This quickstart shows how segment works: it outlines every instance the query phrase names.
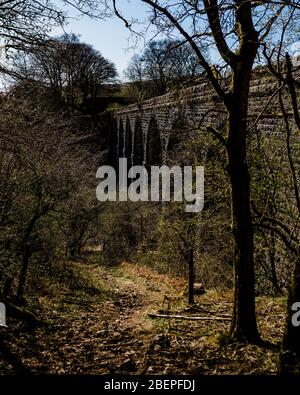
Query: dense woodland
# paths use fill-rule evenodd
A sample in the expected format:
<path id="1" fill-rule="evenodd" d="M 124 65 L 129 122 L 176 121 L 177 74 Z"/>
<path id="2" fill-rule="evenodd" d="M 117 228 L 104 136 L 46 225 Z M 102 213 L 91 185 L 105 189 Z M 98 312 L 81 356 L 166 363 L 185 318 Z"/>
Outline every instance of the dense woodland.
<path id="1" fill-rule="evenodd" d="M 0 374 L 7 374 L 253 374 L 300 374 L 300 319 L 295 323 L 300 295 L 299 242 L 300 238 L 299 151 L 300 115 L 300 67 L 291 45 L 299 41 L 300 1 L 250 1 L 246 0 L 162 1 L 140 0 L 149 12 L 149 22 L 156 33 L 140 54 L 133 57 L 122 78 L 111 61 L 74 33 L 53 38 L 52 28 L 68 22 L 63 2 L 8 0 L 0 3 L 1 44 L 0 141 L 0 300 L 7 309 L 7 327 L 0 327 Z M 174 124 L 169 140 L 166 159 L 162 157 L 162 144 L 159 134 L 150 142 L 151 165 L 205 166 L 205 204 L 201 213 L 186 213 L 182 203 L 100 202 L 96 199 L 96 169 L 102 165 L 111 165 L 114 111 L 121 106 L 142 101 L 197 84 L 203 77 L 209 81 L 218 99 L 224 106 L 225 121 L 221 126 L 201 124 L 191 130 L 181 118 Z M 96 19 L 117 17 L 135 38 L 144 33 L 121 1 L 67 1 L 80 13 Z M 254 73 L 262 73 L 266 81 L 274 81 L 273 94 L 261 97 L 261 109 L 251 109 L 249 89 Z M 268 134 L 259 128 L 259 121 L 267 114 L 273 114 L 277 129 Z M 212 49 L 219 54 L 218 59 L 210 54 Z"/>

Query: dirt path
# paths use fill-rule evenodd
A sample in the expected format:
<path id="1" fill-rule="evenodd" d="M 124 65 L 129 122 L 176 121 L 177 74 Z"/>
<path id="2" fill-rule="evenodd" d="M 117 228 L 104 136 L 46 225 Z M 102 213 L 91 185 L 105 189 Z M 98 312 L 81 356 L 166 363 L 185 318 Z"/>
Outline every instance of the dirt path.
<path id="1" fill-rule="evenodd" d="M 93 264 L 74 263 L 72 269 L 79 279 L 67 287 L 63 281 L 59 289 L 53 288 L 52 293 L 39 297 L 40 313 L 42 318 L 47 320 L 48 324 L 37 328 L 33 331 L 26 330 L 19 324 L 11 322 L 12 330 L 9 348 L 33 374 L 45 373 L 66 374 L 111 374 L 115 373 L 134 374 L 222 374 L 235 372 L 240 374 L 251 373 L 276 373 L 276 349 L 258 349 L 256 346 L 220 343 L 219 336 L 228 329 L 228 322 L 213 321 L 153 320 L 148 317 L 148 313 L 161 309 L 165 294 L 174 297 L 175 305 L 163 306 L 189 314 L 228 313 L 231 309 L 230 297 L 226 294 L 210 291 L 199 299 L 195 311 L 185 311 L 185 299 L 182 294 L 184 282 L 154 272 L 142 266 L 126 263 L 116 268 L 106 268 Z M 283 313 L 282 306 L 276 301 L 267 299 L 260 302 L 262 330 L 273 340 L 279 340 L 277 324 Z M 0 373 L 15 373 L 15 368 L 0 361 Z M 271 308 L 274 313 L 273 322 L 262 320 Z"/>
<path id="2" fill-rule="evenodd" d="M 145 373 L 145 355 L 149 349 L 153 335 L 153 321 L 146 316 L 148 312 L 159 307 L 163 292 L 174 292 L 173 288 L 162 283 L 160 287 L 152 280 L 145 277 L 137 277 L 135 273 L 129 273 L 124 265 L 118 268 L 105 269 L 97 265 L 85 265 L 84 269 L 89 278 L 96 284 L 95 289 L 99 285 L 99 295 L 90 298 L 91 302 L 86 297 L 81 300 L 72 295 L 72 289 L 64 292 L 53 299 L 53 306 L 49 305 L 49 300 L 42 300 L 45 304 L 45 311 L 51 307 L 47 317 L 51 324 L 37 329 L 33 332 L 18 334 L 16 329 L 16 342 L 13 349 L 17 354 L 21 353 L 24 366 L 29 366 L 32 373 L 40 373 L 79 374 L 86 373 L 93 374 L 116 373 Z M 102 300 L 101 294 L 105 289 L 103 298 L 108 300 Z"/>

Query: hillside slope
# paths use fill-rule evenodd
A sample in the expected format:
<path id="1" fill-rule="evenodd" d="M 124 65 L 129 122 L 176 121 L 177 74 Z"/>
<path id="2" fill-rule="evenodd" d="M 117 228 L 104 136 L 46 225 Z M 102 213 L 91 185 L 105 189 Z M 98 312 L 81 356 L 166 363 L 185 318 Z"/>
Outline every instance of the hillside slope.
<path id="1" fill-rule="evenodd" d="M 284 319 L 284 298 L 261 297 L 257 299 L 259 325 L 263 338 L 271 343 L 261 347 L 236 343 L 227 344 L 225 333 L 230 323 L 225 317 L 231 312 L 231 293 L 209 290 L 203 295 L 197 297 L 197 302 L 193 308 L 187 308 L 184 292 L 184 281 L 180 279 L 172 279 L 165 275 L 161 275 L 143 266 L 125 263 L 117 267 L 104 267 L 95 263 L 74 262 L 70 265 L 77 278 L 85 279 L 80 290 L 74 285 L 61 284 L 60 288 L 54 288 L 38 298 L 39 308 L 39 316 L 44 323 L 33 329 L 15 320 L 9 319 L 9 338 L 3 343 L 20 364 L 24 372 L 32 374 L 48 373 L 53 374 L 106 374 L 110 373 L 145 374 L 276 374 L 278 346 L 283 329 Z M 20 365 L 3 353 L 4 358 L 0 362 L 0 373 L 13 374 L 20 370 Z M 207 317 L 206 320 L 160 319 L 148 317 L 149 312 L 197 317 Z"/>

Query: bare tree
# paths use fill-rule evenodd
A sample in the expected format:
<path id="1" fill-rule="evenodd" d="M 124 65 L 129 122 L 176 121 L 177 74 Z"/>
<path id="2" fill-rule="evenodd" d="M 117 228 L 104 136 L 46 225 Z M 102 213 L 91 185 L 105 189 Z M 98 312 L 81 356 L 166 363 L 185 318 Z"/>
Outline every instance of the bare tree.
<path id="1" fill-rule="evenodd" d="M 108 84 L 115 81 L 117 73 L 114 64 L 107 60 L 97 51 L 91 46 L 80 42 L 77 36 L 73 34 L 67 36 L 67 34 L 56 40 L 48 40 L 45 46 L 32 46 L 30 54 L 19 53 L 15 56 L 14 63 L 14 70 L 17 76 L 17 80 L 23 80 L 50 88 L 54 94 L 59 100 L 64 102 L 73 112 L 79 109 L 88 99 L 95 100 L 103 87 L 104 84 Z"/>
<path id="2" fill-rule="evenodd" d="M 227 154 L 227 168 L 231 185 L 232 219 L 232 228 L 235 242 L 234 249 L 235 291 L 233 316 L 230 333 L 232 337 L 253 342 L 258 342 L 259 338 L 256 321 L 254 290 L 255 279 L 253 255 L 253 229 L 250 202 L 250 178 L 247 160 L 246 140 L 249 103 L 249 89 L 252 69 L 260 48 L 265 42 L 272 43 L 273 28 L 279 18 L 285 18 L 293 12 L 293 19 L 298 15 L 299 5 L 298 1 L 286 2 L 275 2 L 270 1 L 260 2 L 244 0 L 227 1 L 207 0 L 193 2 L 189 1 L 170 2 L 154 0 L 140 0 L 152 11 L 150 22 L 158 27 L 160 32 L 164 32 L 169 35 L 175 30 L 181 34 L 182 38 L 191 46 L 213 87 L 225 106 L 227 113 L 227 123 L 225 135 L 211 126 L 209 130 L 223 144 Z M 220 73 L 216 72 L 216 67 L 206 60 L 202 50 L 206 44 L 217 50 L 221 58 L 223 66 L 230 70 L 229 84 L 220 79 Z M 133 25 L 120 10 L 120 5 L 117 0 L 103 2 L 107 7 L 121 18 L 127 26 L 133 29 Z"/>
<path id="3" fill-rule="evenodd" d="M 94 241 L 100 232 L 100 213 L 106 204 L 103 204 L 100 211 L 100 205 L 95 199 L 94 193 L 93 189 L 84 188 L 80 188 L 73 194 L 72 199 L 68 199 L 63 205 L 61 209 L 61 215 L 58 222 L 66 241 L 66 254 L 69 259 L 76 259 L 81 258 L 82 250 L 89 241 Z"/>
<path id="4" fill-rule="evenodd" d="M 135 55 L 130 62 L 125 74 L 128 79 L 135 87 L 144 92 L 143 98 L 153 97 L 152 96 L 165 94 L 171 88 L 200 74 L 203 70 L 199 63 L 198 59 L 191 48 L 187 43 L 177 40 L 163 39 L 165 40 L 152 41 L 147 45 L 144 51 L 140 56 Z"/>
<path id="5" fill-rule="evenodd" d="M 0 3 L 0 12 L 1 16 L 0 27 L 1 31 L 0 36 L 1 53 L 0 72 L 12 73 L 9 66 L 10 54 L 15 50 L 27 51 L 35 44 L 43 45 L 46 37 L 53 27 L 65 23 L 65 16 L 63 12 L 53 7 L 51 3 L 47 0 L 38 1 L 34 0 L 27 0 L 23 1 L 13 0 L 7 0 Z"/>
<path id="6" fill-rule="evenodd" d="M 136 98 L 139 101 L 144 100 L 150 97 L 149 90 L 149 84 L 146 80 L 145 82 L 143 63 L 141 56 L 136 54 L 131 59 L 129 63 L 127 68 L 124 73 L 126 78 L 128 81 L 126 92 L 131 96 Z"/>
<path id="7" fill-rule="evenodd" d="M 293 304 L 300 301 L 300 268 L 299 253 L 300 237 L 299 228 L 300 214 L 299 163 L 297 156 L 299 149 L 297 140 L 300 130 L 300 123 L 299 108 L 297 92 L 299 89 L 299 67 L 293 67 L 291 56 L 287 53 L 283 54 L 284 43 L 282 38 L 278 47 L 271 50 L 265 48 L 264 53 L 271 73 L 278 83 L 278 89 L 276 97 L 283 123 L 282 131 L 283 133 L 285 149 L 281 159 L 281 165 L 284 158 L 285 168 L 284 174 L 285 180 L 281 184 L 276 186 L 279 192 L 273 202 L 277 215 L 271 216 L 267 211 L 261 212 L 255 208 L 255 212 L 258 218 L 258 226 L 269 231 L 271 231 L 279 237 L 291 255 L 291 261 L 294 263 L 291 275 L 287 306 L 286 323 L 281 358 L 281 369 L 283 373 L 299 373 L 300 359 L 300 331 L 299 327 L 293 324 Z M 284 29 L 287 30 L 290 23 L 290 20 L 284 22 Z M 288 188 L 284 188 L 286 182 L 288 182 Z"/>
<path id="8" fill-rule="evenodd" d="M 35 253 L 38 241 L 47 227 L 54 222 L 55 218 L 65 202 L 72 198 L 74 194 L 89 188 L 93 191 L 91 181 L 95 164 L 93 158 L 85 150 L 71 144 L 74 139 L 73 134 L 74 126 L 61 114 L 48 112 L 32 104 L 29 96 L 15 98 L 12 94 L 2 100 L 0 115 L 1 119 L 0 136 L 0 155 L 1 165 L 0 178 L 1 192 L 0 196 L 1 250 L 0 261 L 2 268 L 1 278 L 6 273 L 19 273 L 17 296 L 18 302 L 23 300 L 29 264 L 31 257 Z M 50 216 L 54 217 L 48 223 L 47 220 Z"/>
<path id="9" fill-rule="evenodd" d="M 95 17 L 102 17 L 97 11 L 97 0 L 61 0 L 55 3 L 48 0 L 5 0 L 0 3 L 0 55 L 0 72 L 11 75 L 16 75 L 10 64 L 11 57 L 15 50 L 26 52 L 30 52 L 33 46 L 45 46 L 45 42 L 50 39 L 50 34 L 54 27 L 63 26 L 67 21 L 66 6 L 70 7 L 82 14 Z"/>

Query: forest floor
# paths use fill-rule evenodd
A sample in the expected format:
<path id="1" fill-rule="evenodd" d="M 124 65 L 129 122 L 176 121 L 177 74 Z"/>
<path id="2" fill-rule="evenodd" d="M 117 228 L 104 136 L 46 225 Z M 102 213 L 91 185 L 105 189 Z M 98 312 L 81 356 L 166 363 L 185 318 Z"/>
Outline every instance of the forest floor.
<path id="1" fill-rule="evenodd" d="M 193 308 L 186 308 L 186 297 L 183 293 L 184 283 L 182 279 L 173 279 L 165 275 L 161 275 L 143 266 L 125 263 L 117 267 L 105 267 L 92 260 L 88 263 L 76 262 L 68 264 L 68 272 L 72 274 L 67 282 L 62 279 L 59 285 L 48 283 L 32 303 L 39 319 L 44 323 L 33 329 L 14 319 L 8 319 L 8 337 L 4 344 L 20 364 L 9 358 L 0 359 L 0 374 L 13 374 L 22 371 L 32 374 L 112 374 L 116 373 L 135 374 L 276 374 L 279 346 L 283 331 L 285 302 L 284 298 L 258 297 L 257 304 L 259 329 L 263 339 L 270 343 L 263 346 L 246 345 L 239 343 L 227 343 L 226 336 L 230 322 L 225 318 L 232 310 L 231 292 L 209 290 L 203 295 L 196 297 L 196 302 Z M 192 320 L 157 318 L 149 318 L 148 313 L 159 313 L 203 317 L 210 317 L 210 320 Z M 211 317 L 221 317 L 219 321 Z"/>

